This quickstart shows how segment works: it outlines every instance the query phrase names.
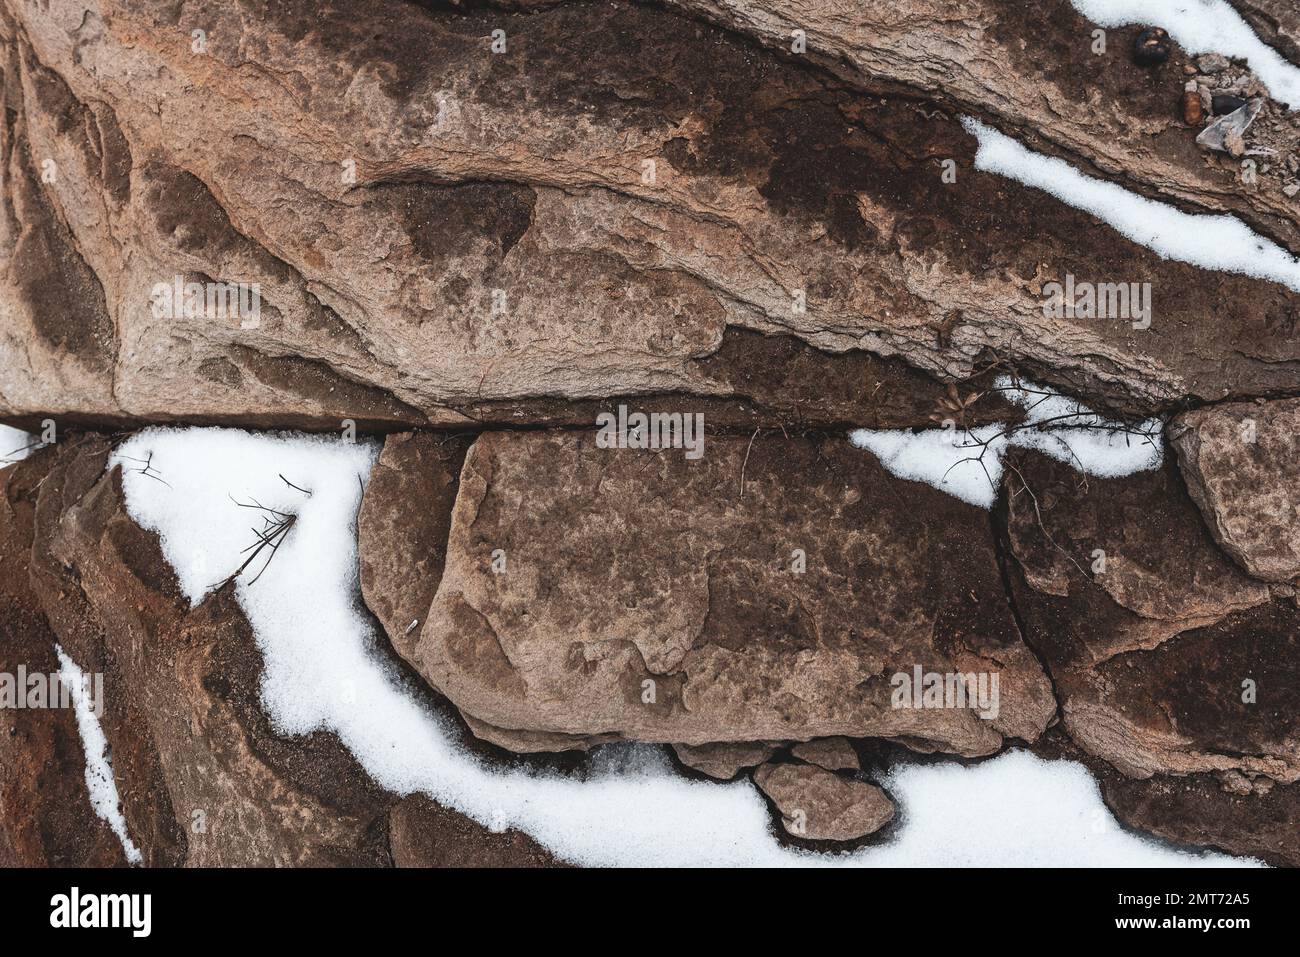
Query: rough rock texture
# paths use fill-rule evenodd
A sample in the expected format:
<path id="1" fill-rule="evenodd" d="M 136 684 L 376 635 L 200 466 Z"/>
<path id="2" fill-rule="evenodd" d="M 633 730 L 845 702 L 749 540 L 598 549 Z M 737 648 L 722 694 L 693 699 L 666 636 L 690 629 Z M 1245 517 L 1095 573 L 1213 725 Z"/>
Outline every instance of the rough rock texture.
<path id="1" fill-rule="evenodd" d="M 793 756 L 803 761 L 831 771 L 853 771 L 860 770 L 860 764 L 857 754 L 848 740 L 842 737 L 834 737 L 814 740 L 795 745 L 792 750 Z"/>
<path id="2" fill-rule="evenodd" d="M 397 867 L 508 867 L 548 867 L 565 866 L 524 834 L 511 830 L 500 834 L 484 833 L 483 829 L 456 812 L 435 803 L 423 795 L 416 794 L 403 799 L 393 806 L 389 816 L 389 841 L 393 864 Z"/>
<path id="3" fill-rule="evenodd" d="M 1251 576 L 1273 582 L 1290 582 L 1300 579 L 1300 484 L 1295 479 L 1300 453 L 1300 399 L 1253 403 L 1225 403 L 1179 415 L 1169 429 L 1188 488 L 1216 540 Z"/>
<path id="4" fill-rule="evenodd" d="M 63 709 L 16 709 L 0 708 L 0 861 L 6 866 L 118 866 L 126 863 L 122 848 L 109 826 L 92 812 L 85 781 L 85 754 L 72 710 Z M 55 652 L 56 638 L 45 619 L 38 596 L 32 591 L 29 574 L 36 488 L 53 454 L 47 450 L 16 466 L 0 471 L 3 487 L 0 508 L 0 673 L 16 677 L 21 666 L 30 674 L 50 675 L 60 668 Z"/>
<path id="5" fill-rule="evenodd" d="M 128 830 L 149 865 L 225 866 L 368 865 L 473 857 L 499 840 L 453 810 L 400 812 L 403 829 L 390 849 L 389 809 L 399 801 L 374 785 L 333 735 L 321 732 L 287 739 L 277 735 L 259 705 L 261 654 L 229 588 L 214 593 L 193 609 L 179 592 L 153 533 L 141 530 L 124 513 L 116 472 L 104 473 L 108 444 L 95 436 L 72 436 L 3 472 L 6 494 L 0 505 L 0 607 L 7 628 L 0 649 L 5 665 L 48 670 L 56 640 L 85 671 L 104 673 L 105 729 Z M 69 711 L 0 711 L 0 757 L 0 833 L 18 863 L 104 865 L 123 861 L 119 841 L 91 811 L 83 779 L 82 747 Z M 517 840 L 511 845 L 539 864 L 546 858 Z"/>
<path id="6" fill-rule="evenodd" d="M 776 805 L 787 833 L 794 837 L 815 841 L 853 841 L 872 834 L 888 823 L 894 816 L 894 805 L 886 793 L 874 784 L 841 776 L 812 764 L 764 764 L 754 774 L 755 783 Z"/>
<path id="7" fill-rule="evenodd" d="M 1164 261 L 1044 194 L 971 168 L 974 143 L 954 113 L 978 107 L 1044 144 L 1078 152 L 1099 169 L 1210 209 L 1231 208 L 1290 235 L 1291 209 L 1206 168 L 1192 142 L 1162 113 L 1163 86 L 1119 55 L 1088 59 L 1085 24 L 1059 0 L 1028 16 L 1014 5 L 909 3 L 882 13 L 842 3 L 773 12 L 761 3 L 686 2 L 680 8 L 770 39 L 791 12 L 808 22 L 813 54 L 790 58 L 672 11 L 605 1 L 457 13 L 389 0 L 364 5 L 240 2 L 192 9 L 164 0 L 54 0 L 0 7 L 6 113 L 0 139 L 7 191 L 0 209 L 1 414 L 298 424 L 463 422 L 522 400 L 641 393 L 735 396 L 734 375 L 708 366 L 731 328 L 793 335 L 822 350 L 897 355 L 925 371 L 963 375 L 988 353 L 1028 362 L 1054 381 L 1098 392 L 1128 409 L 1294 388 L 1299 360 L 1295 294 L 1276 285 Z M 1144 333 L 1114 321 L 1045 318 L 1040 283 L 1069 274 L 1100 281 L 1139 276 L 1154 285 L 1156 323 Z M 151 293 L 175 281 L 259 283 L 261 318 L 156 316 Z M 957 183 L 940 182 L 942 159 L 957 161 Z M 506 30 L 507 51 L 490 53 L 491 29 Z M 75 319 L 55 290 L 75 291 Z"/>
<path id="8" fill-rule="evenodd" d="M 1280 785 L 1263 778 L 1244 783 L 1232 774 L 1201 773 L 1181 776 L 1159 774 L 1148 778 L 1132 778 L 1117 771 L 1112 765 L 1090 755 L 1068 739 L 1059 727 L 1047 733 L 1034 750 L 1047 758 L 1076 760 L 1086 765 L 1097 780 L 1106 804 L 1122 824 L 1179 844 L 1218 849 L 1236 855 L 1254 857 L 1274 866 L 1300 866 L 1300 848 L 1295 823 L 1300 812 L 1300 785 Z"/>
<path id="9" fill-rule="evenodd" d="M 1263 781 L 1265 787 L 1300 780 L 1300 610 L 1292 600 L 1272 599 L 1267 587 L 1246 577 L 1217 549 L 1182 488 L 1173 461 L 1157 471 L 1121 479 L 1081 481 L 1078 473 L 1038 453 L 1025 453 L 1008 476 L 1007 530 L 1017 605 L 1031 642 L 1053 677 L 1067 732 L 1082 748 L 1132 778 L 1215 773 L 1230 781 Z"/>
<path id="10" fill-rule="evenodd" d="M 411 432 L 388 437 L 370 477 L 357 521 L 360 583 L 364 599 L 399 648 L 415 643 L 441 578 L 451 514 L 458 486 L 460 469 L 470 441 L 461 437 Z"/>
<path id="11" fill-rule="evenodd" d="M 886 4 L 867 4 L 849 0 L 668 0 L 673 5 L 759 38 L 766 45 L 789 51 L 793 29 L 805 30 L 808 50 L 803 56 L 864 90 L 883 81 L 933 99 L 948 109 L 987 117 L 1027 138 L 1036 148 L 1059 153 L 1165 201 L 1190 201 L 1207 209 L 1231 211 L 1257 229 L 1277 236 L 1294 251 L 1300 250 L 1300 219 L 1293 203 L 1275 188 L 1242 189 L 1237 165 L 1204 161 L 1176 110 L 1187 57 L 1179 50 L 1158 68 L 1138 68 L 1131 61 L 1132 42 L 1145 24 L 1107 30 L 1107 48 L 1101 55 L 1092 50 L 1093 25 L 1066 0 L 1012 3 L 1001 0 L 907 0 Z M 1288 0 L 1231 0 L 1261 33 L 1295 61 L 1300 21 Z"/>
<path id="12" fill-rule="evenodd" d="M 696 746 L 678 744 L 673 746 L 673 750 L 682 763 L 711 777 L 721 780 L 729 780 L 737 776 L 741 771 L 765 763 L 776 751 L 779 744 L 766 742 L 723 742 Z"/>
<path id="13" fill-rule="evenodd" d="M 1033 741 L 1056 710 L 1047 679 L 1020 638 L 1002 587 L 985 513 L 924 485 L 891 478 L 874 459 L 843 441 L 770 437 L 710 439 L 704 458 L 690 462 L 679 449 L 659 453 L 597 448 L 592 434 L 487 433 L 478 439 L 465 458 L 440 587 L 409 659 L 419 672 L 468 716 L 498 727 L 572 735 L 613 734 L 633 740 L 698 745 L 721 741 L 799 740 L 840 734 L 898 737 L 925 747 L 969 755 L 990 754 L 1009 736 Z M 991 722 L 966 709 L 892 708 L 890 677 L 917 666 L 936 671 L 1001 672 L 1001 710 Z M 807 571 L 795 572 L 796 548 L 804 551 Z M 789 477 L 799 476 L 798 498 L 790 494 Z"/>

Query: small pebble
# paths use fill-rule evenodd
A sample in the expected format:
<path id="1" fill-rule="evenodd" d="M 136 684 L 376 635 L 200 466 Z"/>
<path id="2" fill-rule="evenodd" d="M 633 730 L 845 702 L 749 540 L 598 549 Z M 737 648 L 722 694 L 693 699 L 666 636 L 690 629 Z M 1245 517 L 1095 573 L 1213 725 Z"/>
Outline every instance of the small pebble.
<path id="1" fill-rule="evenodd" d="M 1197 84 L 1193 81 L 1189 81 L 1185 86 L 1183 97 L 1183 112 L 1184 120 L 1188 125 L 1199 126 L 1203 123 L 1205 116 L 1204 108 Z"/>
<path id="2" fill-rule="evenodd" d="M 1213 115 L 1220 116 L 1232 113 L 1246 105 L 1246 99 L 1230 94 L 1214 94 L 1211 99 L 1211 111 Z"/>
<path id="3" fill-rule="evenodd" d="M 1289 198 L 1296 196 L 1297 193 L 1300 193 L 1300 183 L 1291 182 L 1282 187 L 1282 192 Z"/>
<path id="4" fill-rule="evenodd" d="M 1215 74 L 1226 70 L 1230 64 L 1226 57 L 1217 53 L 1204 54 L 1197 58 L 1197 65 L 1201 73 L 1210 74 Z"/>

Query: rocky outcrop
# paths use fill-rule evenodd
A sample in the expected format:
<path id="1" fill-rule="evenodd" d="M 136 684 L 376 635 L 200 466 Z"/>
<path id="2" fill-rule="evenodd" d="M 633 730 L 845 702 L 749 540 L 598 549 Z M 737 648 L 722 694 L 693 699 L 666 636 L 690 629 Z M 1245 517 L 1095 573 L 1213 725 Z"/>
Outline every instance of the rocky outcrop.
<path id="1" fill-rule="evenodd" d="M 180 593 L 153 533 L 140 529 L 124 512 L 117 472 L 105 472 L 108 444 L 95 436 L 73 436 L 0 473 L 7 485 L 0 513 L 0 587 L 7 630 L 1 648 L 8 671 L 22 663 L 31 672 L 49 670 L 56 640 L 85 671 L 104 674 L 104 726 L 128 832 L 150 866 L 382 865 L 471 857 L 501 841 L 455 811 L 396 807 L 398 798 L 379 789 L 331 733 L 284 738 L 272 727 L 260 704 L 262 656 L 228 585 L 192 608 Z M 2 711 L 0 721 L 13 730 L 0 736 L 7 760 L 0 764 L 1 840 L 18 863 L 103 865 L 123 862 L 120 842 L 91 809 L 82 774 L 82 748 L 70 711 Z M 534 863 L 549 863 L 548 855 L 505 841 Z M 399 832 L 390 839 L 390 812 Z"/>
<path id="2" fill-rule="evenodd" d="M 85 756 L 73 712 L 65 708 L 18 708 L 16 699 L 0 706 L 0 862 L 6 866 L 103 867 L 125 865 L 123 849 L 107 823 L 93 813 L 85 779 Z M 37 486 L 45 475 L 50 453 L 39 453 L 33 459 L 0 471 L 0 616 L 0 673 L 14 681 L 14 692 L 26 695 L 26 682 L 19 686 L 19 674 L 47 676 L 60 670 L 54 647 L 58 640 L 45 619 L 40 599 L 31 586 L 29 573 Z"/>
<path id="3" fill-rule="evenodd" d="M 1116 769 L 1124 778 L 1150 782 L 1146 789 L 1116 784 L 1129 806 L 1149 806 L 1154 794 L 1178 794 L 1181 801 L 1203 806 L 1195 817 L 1208 816 L 1212 807 L 1239 806 L 1216 830 L 1195 832 L 1188 817 L 1182 824 L 1161 820 L 1160 833 L 1200 834 L 1206 842 L 1231 847 L 1247 846 L 1246 823 L 1275 814 L 1251 804 L 1278 789 L 1274 804 L 1300 780 L 1300 738 L 1294 716 L 1300 703 L 1300 611 L 1292 598 L 1274 598 L 1268 587 L 1245 576 L 1217 549 L 1170 461 L 1158 471 L 1121 479 L 1090 479 L 1084 484 L 1071 469 L 1036 453 L 1023 453 L 1005 482 L 1007 536 L 1015 598 L 1028 640 L 1041 656 L 1060 699 L 1065 730 L 1084 752 Z M 1208 781 L 1217 781 L 1234 799 L 1205 797 Z M 1134 820 L 1155 820 L 1149 808 Z M 1298 853 L 1289 841 L 1283 853 Z"/>
<path id="4" fill-rule="evenodd" d="M 1300 450 L 1300 399 L 1252 403 L 1225 403 L 1179 415 L 1169 430 L 1188 487 L 1216 541 L 1252 576 L 1270 582 L 1288 583 L 1300 579 L 1300 487 L 1294 480 L 1297 455 Z"/>
<path id="5" fill-rule="evenodd" d="M 592 434 L 488 433 L 478 439 L 465 459 L 438 592 L 415 644 L 394 640 L 418 671 L 469 717 L 496 727 L 566 735 L 614 734 L 630 740 L 684 744 L 806 739 L 836 735 L 896 737 L 925 747 L 966 755 L 990 754 L 1007 738 L 1036 739 L 1056 709 L 1049 685 L 1036 660 L 1022 642 L 1004 594 L 985 514 L 925 485 L 894 479 L 869 455 L 838 440 L 710 437 L 705 457 L 691 462 L 680 449 L 657 452 L 598 448 Z M 920 667 L 927 672 L 999 672 L 1001 706 L 986 720 L 970 708 L 895 707 L 893 677 Z M 799 476 L 799 501 L 790 498 L 791 475 Z"/>
<path id="6" fill-rule="evenodd" d="M 780 813 L 782 825 L 791 837 L 812 841 L 855 841 L 876 832 L 894 817 L 894 806 L 886 793 L 874 784 L 841 776 L 817 766 L 806 764 L 782 763 L 762 765 L 754 774 L 755 783 L 772 801 Z"/>
<path id="7" fill-rule="evenodd" d="M 1032 141 L 1078 152 L 1098 168 L 1209 209 L 1231 208 L 1287 232 L 1290 206 L 1211 171 L 1162 108 L 1162 88 L 1120 54 L 1103 59 L 1062 41 L 1087 23 L 970 1 L 959 14 L 921 2 L 883 13 L 836 5 L 770 12 L 761 4 L 683 3 L 685 13 L 603 2 L 449 12 L 391 0 L 349 9 L 235 4 L 179 12 L 167 0 L 57 0 L 45 6 L 6 4 L 2 17 L 8 114 L 0 147 L 7 169 L 3 229 L 0 414 L 15 419 L 48 413 L 88 420 L 226 421 L 265 426 L 454 425 L 521 412 L 526 420 L 547 417 L 546 400 L 661 393 L 739 399 L 738 371 L 714 363 L 732 329 L 793 336 L 831 354 L 897 356 L 930 373 L 965 376 L 988 354 L 1033 365 L 1051 379 L 1132 409 L 1292 388 L 1300 355 L 1288 325 L 1296 294 L 1275 284 L 1166 261 L 1045 194 L 972 168 L 974 145 L 955 113 L 982 105 Z M 1041 284 L 1068 274 L 1099 281 L 1132 276 L 1152 282 L 1157 322 L 1141 333 L 1123 322 L 1045 317 Z M 717 17 L 764 38 L 786 31 L 788 14 L 806 20 L 812 53 L 798 58 L 757 51 L 749 39 L 692 18 Z M 218 283 L 257 285 L 258 313 L 226 307 Z M 215 293 L 197 312 L 167 298 L 178 283 Z M 1045 78 L 1037 43 L 1069 55 L 1059 75 Z M 80 289 L 76 322 L 49 289 Z M 834 360 L 814 360 L 833 379 L 844 374 Z M 953 184 L 941 179 L 944 158 L 960 172 Z M 504 31 L 505 51 L 492 53 L 492 30 Z"/>

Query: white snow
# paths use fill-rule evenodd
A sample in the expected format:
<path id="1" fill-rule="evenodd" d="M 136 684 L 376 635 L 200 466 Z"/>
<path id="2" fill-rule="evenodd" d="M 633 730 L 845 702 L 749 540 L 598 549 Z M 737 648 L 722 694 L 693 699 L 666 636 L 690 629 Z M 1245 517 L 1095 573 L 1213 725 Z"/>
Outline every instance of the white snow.
<path id="1" fill-rule="evenodd" d="M 128 511 L 139 524 L 160 532 L 163 548 L 192 602 L 241 563 L 240 549 L 252 541 L 248 510 L 237 507 L 229 496 L 297 513 L 297 523 L 261 579 L 250 587 L 242 578 L 236 592 L 265 658 L 263 705 L 279 733 L 333 730 L 380 785 L 400 794 L 420 791 L 494 829 L 519 828 L 566 860 L 589 865 L 1044 865 L 1048 864 L 1185 865 L 1248 863 L 1216 855 L 1194 855 L 1161 846 L 1119 829 L 1104 808 L 1095 784 L 1081 766 L 1014 752 L 970 768 L 954 764 L 898 767 L 884 781 L 899 802 L 904 822 L 896 841 L 833 858 L 783 849 L 772 839 L 764 801 L 748 781 L 724 784 L 688 780 L 673 770 L 661 749 L 629 746 L 602 750 L 585 779 L 548 772 L 489 766 L 459 747 L 453 730 L 419 704 L 380 658 L 367 620 L 357 613 L 357 560 L 354 524 L 361 488 L 378 450 L 333 439 L 209 429 L 154 429 L 134 435 L 112 458 L 121 464 Z M 158 481 L 138 471 L 151 454 Z M 279 475 L 312 492 L 311 497 L 287 487 Z"/>
<path id="2" fill-rule="evenodd" d="M 1015 140 L 970 117 L 963 117 L 963 125 L 979 142 L 974 164 L 977 169 L 998 174 L 1047 192 L 1071 206 L 1095 216 L 1135 243 L 1148 247 L 1164 258 L 1208 269 L 1230 272 L 1273 281 L 1300 292 L 1300 261 L 1279 246 L 1257 234 L 1232 215 L 1190 215 L 1174 207 L 1135 194 L 1114 183 L 1084 175 L 1062 159 L 1034 153 Z"/>
<path id="3" fill-rule="evenodd" d="M 1154 418 L 1125 431 L 1074 400 L 1032 383 L 1017 383 L 1005 375 L 994 382 L 1004 397 L 1026 409 L 1026 423 L 1036 427 L 1015 429 L 1008 436 L 1003 425 L 989 425 L 973 429 L 885 430 L 858 429 L 849 433 L 852 445 L 871 451 L 891 474 L 931 485 L 977 507 L 992 508 L 1003 469 L 1002 460 L 1008 445 L 1037 449 L 1088 474 L 1103 477 L 1117 477 L 1157 468 L 1163 460 L 1160 420 Z M 1135 430 L 1151 436 L 1151 440 L 1130 434 Z"/>
<path id="4" fill-rule="evenodd" d="M 1232 58 L 1247 60 L 1250 68 L 1268 88 L 1274 98 L 1295 110 L 1300 104 L 1300 70 L 1258 38 L 1246 22 L 1226 0 L 1072 0 L 1073 5 L 1080 14 L 1103 27 L 1118 27 L 1133 24 L 1160 26 L 1191 55 L 1216 52 Z"/>
<path id="5" fill-rule="evenodd" d="M 26 458 L 33 449 L 27 448 L 33 441 L 34 437 L 27 432 L 5 425 L 0 425 L 0 467 Z"/>
<path id="6" fill-rule="evenodd" d="M 120 841 L 127 860 L 134 865 L 142 862 L 142 854 L 130 839 L 125 820 L 120 809 L 120 801 L 108 752 L 108 744 L 87 692 L 84 673 L 57 643 L 55 649 L 60 665 L 60 677 L 73 703 L 76 721 L 85 754 L 85 779 L 92 807 L 98 816 L 108 824 Z"/>

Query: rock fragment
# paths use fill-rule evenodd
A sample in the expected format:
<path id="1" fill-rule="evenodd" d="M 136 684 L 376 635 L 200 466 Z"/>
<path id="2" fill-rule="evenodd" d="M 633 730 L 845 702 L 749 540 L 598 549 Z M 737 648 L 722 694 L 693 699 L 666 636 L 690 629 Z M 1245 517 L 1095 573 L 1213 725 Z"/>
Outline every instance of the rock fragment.
<path id="1" fill-rule="evenodd" d="M 807 763 L 813 764 L 830 771 L 860 771 L 860 763 L 856 752 L 845 737 L 834 737 L 817 739 L 795 745 L 792 750 L 793 756 Z"/>
<path id="2" fill-rule="evenodd" d="M 677 744 L 672 747 L 682 763 L 711 777 L 721 780 L 730 780 L 746 769 L 760 765 L 769 759 L 777 751 L 778 744 L 765 742 L 725 742 L 694 746 Z"/>
<path id="3" fill-rule="evenodd" d="M 785 831 L 793 837 L 814 841 L 852 841 L 868 836 L 886 825 L 894 816 L 894 806 L 888 795 L 875 784 L 840 776 L 813 764 L 764 764 L 755 772 L 754 781 L 779 809 Z"/>
<path id="4" fill-rule="evenodd" d="M 1300 399 L 1285 399 L 1260 403 L 1223 403 L 1182 414 L 1172 422 L 1169 431 L 1187 487 L 1218 544 L 1249 574 L 1264 581 L 1284 583 L 1300 579 L 1300 484 L 1295 480 L 1297 455 L 1300 450 Z"/>

